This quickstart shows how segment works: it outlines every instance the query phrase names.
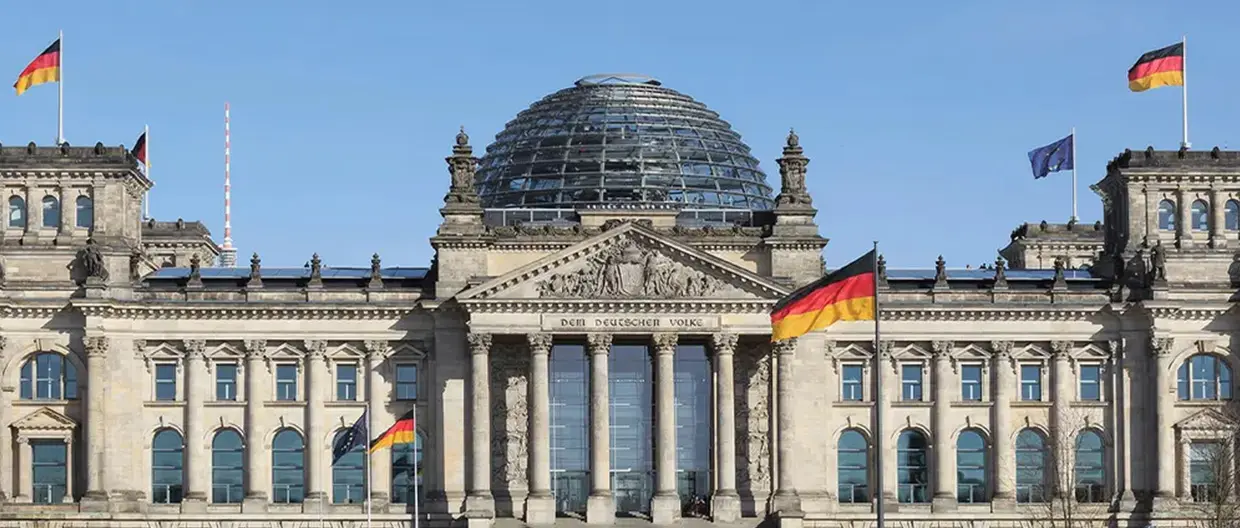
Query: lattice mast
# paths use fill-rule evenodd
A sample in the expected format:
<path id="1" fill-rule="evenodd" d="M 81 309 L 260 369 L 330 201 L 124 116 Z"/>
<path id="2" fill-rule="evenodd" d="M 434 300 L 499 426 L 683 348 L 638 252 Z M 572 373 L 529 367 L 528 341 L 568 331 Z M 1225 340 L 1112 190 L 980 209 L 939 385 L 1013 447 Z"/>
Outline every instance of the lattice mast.
<path id="1" fill-rule="evenodd" d="M 236 258 L 237 252 L 233 245 L 231 227 L 231 187 L 230 168 L 231 162 L 230 121 L 230 104 L 226 102 L 224 108 L 224 238 L 221 250 L 220 261 L 222 267 L 231 268 L 236 266 Z"/>

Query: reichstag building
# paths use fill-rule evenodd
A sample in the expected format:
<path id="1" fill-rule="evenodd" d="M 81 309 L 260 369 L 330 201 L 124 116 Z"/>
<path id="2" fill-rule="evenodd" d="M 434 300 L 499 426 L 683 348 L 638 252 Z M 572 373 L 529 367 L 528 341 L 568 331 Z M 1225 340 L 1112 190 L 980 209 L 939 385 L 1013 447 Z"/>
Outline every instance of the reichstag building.
<path id="1" fill-rule="evenodd" d="M 827 243 L 805 184 L 812 148 L 790 133 L 770 179 L 735 130 L 704 104 L 644 76 L 602 75 L 582 79 L 519 112 L 478 158 L 466 132 L 444 138 L 448 175 L 432 262 L 406 267 L 373 256 L 370 267 L 334 268 L 313 257 L 305 267 L 271 268 L 256 254 L 238 267 L 217 266 L 221 250 L 201 222 L 143 220 L 140 201 L 151 184 L 124 146 L 0 146 L 0 174 L 8 210 L 0 240 L 0 525 L 26 528 L 365 526 L 368 506 L 375 526 L 432 526 L 774 523 L 788 528 L 865 526 L 881 493 L 888 520 L 906 526 L 1063 526 L 1066 514 L 1092 526 L 1186 526 L 1236 502 L 1234 398 L 1240 271 L 1240 152 L 1127 150 L 1093 173 L 1105 215 L 1101 223 L 1027 223 L 1016 228 L 995 264 L 971 269 L 928 255 L 925 269 L 878 269 L 883 335 L 875 344 L 872 322 L 849 322 L 772 346 L 768 310 L 780 298 L 823 275 Z M 418 442 L 377 451 L 367 465 L 361 447 L 333 462 L 332 445 L 366 410 L 372 416 L 372 437 L 414 409 Z"/>

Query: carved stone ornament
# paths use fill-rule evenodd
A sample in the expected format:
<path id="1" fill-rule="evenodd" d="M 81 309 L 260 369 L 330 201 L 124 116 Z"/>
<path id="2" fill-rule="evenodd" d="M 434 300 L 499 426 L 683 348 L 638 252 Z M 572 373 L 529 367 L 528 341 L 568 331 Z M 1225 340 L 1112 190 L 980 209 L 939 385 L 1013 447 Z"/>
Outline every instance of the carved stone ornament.
<path id="1" fill-rule="evenodd" d="M 935 265 L 935 279 L 934 288 L 944 288 L 948 287 L 948 281 L 946 269 L 946 262 L 941 254 L 936 260 Z"/>
<path id="2" fill-rule="evenodd" d="M 1055 360 L 1070 359 L 1070 355 L 1073 347 L 1072 341 L 1052 341 L 1051 344 L 1052 355 Z"/>
<path id="3" fill-rule="evenodd" d="M 531 354 L 548 354 L 553 345 L 553 335 L 545 333 L 532 333 L 527 335 L 527 342 Z"/>
<path id="4" fill-rule="evenodd" d="M 888 287 L 887 267 L 885 257 L 880 254 L 876 260 L 876 276 L 879 287 Z"/>
<path id="5" fill-rule="evenodd" d="M 601 333 L 591 333 L 587 335 L 587 349 L 589 354 L 609 354 L 613 338 L 612 334 Z"/>
<path id="6" fill-rule="evenodd" d="M 792 338 L 786 339 L 773 343 L 774 352 L 780 355 L 790 355 L 796 353 L 798 342 L 798 338 Z"/>
<path id="7" fill-rule="evenodd" d="M 1153 246 L 1150 251 L 1150 258 L 1151 272 L 1150 279 L 1151 283 L 1164 283 L 1167 281 L 1166 272 L 1166 250 L 1162 247 L 1161 240 Z"/>
<path id="8" fill-rule="evenodd" d="M 304 343 L 307 358 L 314 360 L 324 360 L 326 357 L 327 342 L 324 340 L 305 340 Z"/>
<path id="9" fill-rule="evenodd" d="M 191 287 L 201 287 L 203 284 L 201 276 L 201 261 L 197 253 L 192 255 L 190 262 L 190 270 L 188 284 Z"/>
<path id="10" fill-rule="evenodd" d="M 1008 287 L 1005 270 L 1006 264 L 1002 256 L 995 259 L 994 268 L 994 277 L 993 288 L 998 289 L 1004 289 Z"/>
<path id="11" fill-rule="evenodd" d="M 996 366 L 1001 366 L 1005 365 L 1014 370 L 1016 365 L 1016 361 L 1013 352 L 1014 344 L 1010 341 L 991 341 L 992 361 Z"/>
<path id="12" fill-rule="evenodd" d="M 743 384 L 743 389 L 736 392 L 735 408 L 737 413 L 737 426 L 741 428 L 737 433 L 737 466 L 740 471 L 738 486 L 743 491 L 769 490 L 771 486 L 770 462 L 771 458 L 770 425 L 770 386 L 771 378 L 768 343 L 763 345 L 738 351 L 736 369 L 737 382 Z"/>
<path id="13" fill-rule="evenodd" d="M 471 354 L 480 354 L 484 355 L 489 353 L 492 345 L 492 338 L 491 334 L 481 333 L 474 333 L 472 332 L 467 335 L 467 339 Z"/>
<path id="14" fill-rule="evenodd" d="M 653 337 L 654 346 L 656 354 L 673 354 L 678 344 L 679 336 L 674 333 L 655 333 Z"/>
<path id="15" fill-rule="evenodd" d="M 107 355 L 110 347 L 110 342 L 109 338 L 102 336 L 90 336 L 85 339 L 84 346 L 88 356 L 101 357 Z"/>
<path id="16" fill-rule="evenodd" d="M 309 284 L 312 286 L 322 286 L 322 264 L 320 256 L 316 253 L 314 253 L 310 261 L 310 280 Z"/>
<path id="17" fill-rule="evenodd" d="M 777 199 L 777 205 L 803 205 L 807 206 L 812 204 L 812 198 L 806 190 L 806 180 L 807 166 L 810 160 L 804 156 L 803 149 L 799 144 L 799 138 L 794 131 L 790 130 L 782 156 L 776 160 L 780 167 L 781 183 L 781 189 Z"/>
<path id="18" fill-rule="evenodd" d="M 712 352 L 717 355 L 724 354 L 734 354 L 739 340 L 739 335 L 732 333 L 714 333 L 711 337 Z"/>
<path id="19" fill-rule="evenodd" d="M 371 271 L 369 280 L 367 284 L 367 288 L 374 289 L 378 289 L 383 287 L 383 282 L 381 276 L 381 260 L 379 255 L 376 253 L 372 256 L 371 263 Z"/>
<path id="20" fill-rule="evenodd" d="M 479 199 L 474 186 L 475 174 L 479 160 L 472 155 L 472 148 L 469 144 L 469 138 L 462 126 L 452 150 L 452 156 L 445 158 L 448 165 L 451 178 L 450 191 L 445 197 L 445 203 L 478 203 Z"/>
<path id="21" fill-rule="evenodd" d="M 266 340 L 258 339 L 252 339 L 250 340 L 245 340 L 243 344 L 247 359 L 261 359 L 265 357 L 267 344 Z"/>
<path id="22" fill-rule="evenodd" d="M 1150 345 L 1150 354 L 1156 357 L 1167 357 L 1171 355 L 1174 344 L 1174 338 L 1166 337 L 1157 337 L 1151 336 Z"/>
<path id="23" fill-rule="evenodd" d="M 87 240 L 86 246 L 77 253 L 77 262 L 87 280 L 92 279 L 98 279 L 106 282 L 109 277 L 109 273 L 106 267 L 102 253 L 93 238 Z"/>
<path id="24" fill-rule="evenodd" d="M 950 359 L 954 347 L 954 343 L 950 341 L 932 341 L 932 355 L 935 360 L 945 360 Z"/>
<path id="25" fill-rule="evenodd" d="M 206 346 L 206 341 L 202 339 L 188 339 L 183 341 L 183 346 L 187 360 L 199 360 L 204 358 Z"/>
<path id="26" fill-rule="evenodd" d="M 528 387 L 529 357 L 521 345 L 513 343 L 497 343 L 492 353 L 490 385 L 492 410 L 491 421 L 493 430 L 491 435 L 492 479 L 497 489 L 526 487 L 528 463 Z"/>
<path id="27" fill-rule="evenodd" d="M 1061 257 L 1054 258 L 1053 267 L 1053 278 L 1051 288 L 1055 290 L 1060 290 L 1067 288 L 1065 276 L 1066 261 Z"/>
<path id="28" fill-rule="evenodd" d="M 366 340 L 363 345 L 369 355 L 373 358 L 381 358 L 383 354 L 385 354 L 389 348 L 388 342 L 384 340 Z"/>
<path id="29" fill-rule="evenodd" d="M 540 296 L 546 298 L 582 298 L 599 299 L 622 298 L 653 298 L 657 299 L 706 297 L 721 291 L 727 286 L 719 279 L 675 261 L 654 249 L 647 247 L 631 237 L 625 236 L 609 247 L 590 257 L 582 268 L 575 271 L 554 275 L 537 285 Z"/>
<path id="30" fill-rule="evenodd" d="M 246 286 L 250 288 L 255 288 L 262 287 L 261 270 L 261 260 L 258 254 L 256 252 L 252 255 L 250 267 L 250 276 Z"/>

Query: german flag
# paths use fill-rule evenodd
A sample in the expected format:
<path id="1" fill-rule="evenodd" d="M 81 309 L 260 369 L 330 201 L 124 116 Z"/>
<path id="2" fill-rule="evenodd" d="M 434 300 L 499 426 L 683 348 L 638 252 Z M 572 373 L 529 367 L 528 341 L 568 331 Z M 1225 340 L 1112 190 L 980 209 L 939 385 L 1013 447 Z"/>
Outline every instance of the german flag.
<path id="1" fill-rule="evenodd" d="M 1181 42 L 1170 46 L 1146 53 L 1140 57 L 1128 72 L 1129 87 L 1132 92 L 1140 92 L 1155 88 L 1166 86 L 1182 86 L 1184 82 L 1184 43 Z"/>
<path id="2" fill-rule="evenodd" d="M 369 448 L 371 454 L 380 449 L 390 447 L 395 444 L 414 443 L 416 437 L 415 410 L 410 410 L 399 418 L 396 422 L 378 437 L 372 441 Z"/>
<path id="3" fill-rule="evenodd" d="M 19 96 L 32 86 L 50 82 L 59 82 L 60 78 L 61 48 L 61 40 L 57 39 L 28 65 L 21 73 L 14 86 Z"/>
<path id="4" fill-rule="evenodd" d="M 825 328 L 839 321 L 873 320 L 876 296 L 875 265 L 875 253 L 873 249 L 867 254 L 830 274 L 792 293 L 777 303 L 771 311 L 772 342 L 798 337 L 814 330 Z"/>
<path id="5" fill-rule="evenodd" d="M 148 165 L 146 144 L 147 142 L 147 135 L 145 131 L 136 141 L 130 153 L 140 162 L 144 165 Z"/>

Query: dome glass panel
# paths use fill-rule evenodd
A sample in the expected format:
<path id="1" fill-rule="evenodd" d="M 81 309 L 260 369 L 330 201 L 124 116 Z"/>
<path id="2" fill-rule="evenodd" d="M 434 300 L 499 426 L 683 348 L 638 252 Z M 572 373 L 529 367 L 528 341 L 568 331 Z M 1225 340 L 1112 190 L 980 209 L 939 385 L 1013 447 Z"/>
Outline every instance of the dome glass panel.
<path id="1" fill-rule="evenodd" d="M 678 204 L 686 208 L 768 210 L 773 208 L 772 190 L 749 148 L 718 114 L 688 96 L 662 86 L 656 79 L 631 75 L 600 75 L 579 79 L 573 87 L 550 94 L 517 115 L 487 148 L 478 169 L 477 186 L 484 208 L 570 208 L 613 205 L 655 205 Z"/>

